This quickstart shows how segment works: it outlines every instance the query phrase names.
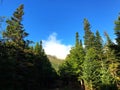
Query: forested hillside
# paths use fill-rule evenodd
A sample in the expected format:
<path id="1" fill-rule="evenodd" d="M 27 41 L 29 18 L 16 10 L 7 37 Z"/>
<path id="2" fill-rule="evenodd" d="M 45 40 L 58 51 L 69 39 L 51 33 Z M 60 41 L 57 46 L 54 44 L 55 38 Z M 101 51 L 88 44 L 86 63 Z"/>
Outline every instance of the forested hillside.
<path id="1" fill-rule="evenodd" d="M 57 57 L 49 55 L 47 55 L 47 56 L 53 67 L 57 72 L 58 70 L 60 65 L 62 65 L 62 64 L 64 61 L 65 60 L 59 59 Z"/>
<path id="2" fill-rule="evenodd" d="M 60 60 L 55 60 L 58 58 L 50 56 L 47 56 L 43 48 L 41 40 L 35 43 L 35 45 L 31 46 L 30 44 L 34 42 L 35 41 L 26 40 L 25 38 L 29 35 L 25 30 L 24 26 L 22 23 L 24 12 L 24 5 L 20 5 L 15 11 L 11 17 L 6 20 L 5 19 L 6 26 L 7 25 L 5 30 L 1 30 L 3 31 L 1 35 L 0 42 L 0 90 L 120 90 L 120 16 L 116 19 L 114 23 L 115 25 L 113 32 L 116 36 L 115 41 L 116 39 L 116 43 L 114 43 L 106 32 L 104 34 L 106 38 L 106 42 L 103 42 L 102 38 L 98 30 L 95 31 L 97 32 L 92 32 L 90 23 L 89 22 L 86 18 L 82 21 L 84 21 L 84 38 L 83 36 L 84 41 L 82 41 L 82 37 L 80 37 L 78 32 L 74 32 L 76 33 L 75 38 L 75 45 L 71 48 L 70 52 L 64 61 Z M 1 16 L 1 24 L 3 18 Z"/>

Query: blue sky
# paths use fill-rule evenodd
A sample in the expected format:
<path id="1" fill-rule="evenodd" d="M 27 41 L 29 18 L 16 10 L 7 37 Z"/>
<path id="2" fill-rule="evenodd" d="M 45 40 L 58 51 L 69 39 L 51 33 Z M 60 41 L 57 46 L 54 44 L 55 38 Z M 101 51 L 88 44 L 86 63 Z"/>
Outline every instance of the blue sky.
<path id="1" fill-rule="evenodd" d="M 86 18 L 88 19 L 91 25 L 91 29 L 94 33 L 97 30 L 99 30 L 102 36 L 104 37 L 103 35 L 104 31 L 108 32 L 108 33 L 113 40 L 114 38 L 114 30 L 113 32 L 114 26 L 114 22 L 117 18 L 118 14 L 120 11 L 120 0 L 3 0 L 3 1 L 0 5 L 0 16 L 4 16 L 9 17 L 12 15 L 15 10 L 20 4 L 24 4 L 25 8 L 24 10 L 25 14 L 23 17 L 23 22 L 25 30 L 30 34 L 27 38 L 36 42 L 42 40 L 46 42 L 49 41 L 51 36 L 53 35 L 55 38 L 56 39 L 51 41 L 59 41 L 56 43 L 69 46 L 74 44 L 75 38 L 75 32 L 79 32 L 81 38 L 83 38 L 84 31 L 83 28 L 83 19 Z"/>

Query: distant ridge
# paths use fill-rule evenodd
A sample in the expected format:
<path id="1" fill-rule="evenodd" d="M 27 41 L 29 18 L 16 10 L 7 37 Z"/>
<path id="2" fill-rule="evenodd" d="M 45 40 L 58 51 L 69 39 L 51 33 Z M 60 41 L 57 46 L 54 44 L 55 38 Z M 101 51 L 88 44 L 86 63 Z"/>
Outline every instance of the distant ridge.
<path id="1" fill-rule="evenodd" d="M 57 72 L 59 67 L 64 61 L 64 59 L 58 59 L 56 56 L 48 55 L 47 56 L 53 67 L 53 69 L 54 67 Z"/>

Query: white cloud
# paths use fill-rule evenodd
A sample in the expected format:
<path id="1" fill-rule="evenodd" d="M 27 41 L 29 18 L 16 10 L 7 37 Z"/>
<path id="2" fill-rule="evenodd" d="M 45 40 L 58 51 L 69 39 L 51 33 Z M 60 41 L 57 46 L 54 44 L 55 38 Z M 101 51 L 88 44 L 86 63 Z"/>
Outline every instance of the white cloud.
<path id="1" fill-rule="evenodd" d="M 65 58 L 67 55 L 67 53 L 68 55 L 72 45 L 68 45 L 62 44 L 60 40 L 57 40 L 57 34 L 56 33 L 52 33 L 48 38 L 47 40 L 43 40 L 43 47 L 46 53 L 46 54 L 55 56 L 61 59 L 65 59 Z"/>
<path id="2" fill-rule="evenodd" d="M 116 40 L 115 39 L 111 40 L 113 41 L 113 43 L 117 44 Z"/>

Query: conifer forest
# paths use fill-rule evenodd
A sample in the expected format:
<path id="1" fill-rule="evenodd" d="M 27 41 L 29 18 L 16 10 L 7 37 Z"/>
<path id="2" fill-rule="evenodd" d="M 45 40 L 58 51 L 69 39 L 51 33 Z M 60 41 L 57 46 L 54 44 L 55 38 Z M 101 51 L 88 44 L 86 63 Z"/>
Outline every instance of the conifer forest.
<path id="1" fill-rule="evenodd" d="M 23 18 L 24 14 L 24 5 L 22 4 L 15 10 L 10 18 L 6 19 L 2 15 L 0 18 L 0 27 L 2 26 L 3 22 L 6 23 L 6 29 L 4 30 L 0 30 L 1 31 L 2 31 L 0 39 L 0 90 L 120 90 L 120 16 L 118 15 L 116 19 L 113 23 L 114 23 L 114 27 L 113 34 L 117 37 L 115 38 L 116 42 L 113 42 L 107 32 L 103 32 L 105 37 L 107 41 L 103 42 L 102 37 L 99 32 L 99 30 L 95 31 L 97 32 L 92 32 L 90 23 L 89 23 L 88 19 L 84 18 L 83 21 L 84 36 L 82 40 L 82 38 L 77 31 L 76 33 L 75 31 L 75 43 L 73 47 L 71 48 L 70 52 L 65 59 L 66 60 L 59 60 L 55 63 L 56 57 L 49 56 L 46 54 L 42 45 L 42 41 L 41 40 L 33 45 L 31 45 L 34 41 L 24 39 L 29 35 L 25 30 L 24 26 L 22 23 Z M 54 62 L 53 62 L 48 59 L 54 59 Z"/>

